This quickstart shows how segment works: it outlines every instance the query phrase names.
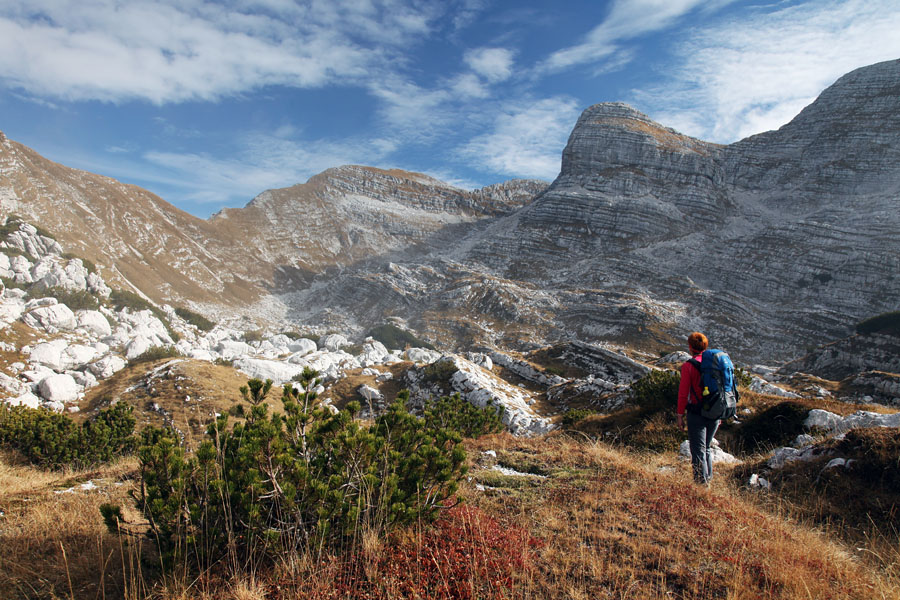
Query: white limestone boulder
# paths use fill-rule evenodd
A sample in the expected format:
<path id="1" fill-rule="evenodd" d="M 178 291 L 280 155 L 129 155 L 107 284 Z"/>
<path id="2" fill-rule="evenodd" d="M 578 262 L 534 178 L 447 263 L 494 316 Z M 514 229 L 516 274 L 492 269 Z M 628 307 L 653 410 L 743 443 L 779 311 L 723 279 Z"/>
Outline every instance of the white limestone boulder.
<path id="1" fill-rule="evenodd" d="M 29 357 L 31 362 L 42 365 L 54 370 L 62 370 L 64 366 L 63 352 L 67 349 L 68 345 L 67 341 L 63 339 L 57 339 L 51 341 L 37 344 L 30 349 Z"/>
<path id="2" fill-rule="evenodd" d="M 4 292 L 4 297 L 0 301 L 0 323 L 7 325 L 19 319 L 25 311 L 25 302 L 18 298 L 13 297 L 9 297 Z M 1 254 L 0 256 L 6 256 Z"/>
<path id="3" fill-rule="evenodd" d="M 255 350 L 248 344 L 242 341 L 228 340 L 223 340 L 216 345 L 214 349 L 224 360 L 234 360 L 239 358 L 252 356 Z"/>
<path id="4" fill-rule="evenodd" d="M 316 344 L 313 340 L 306 338 L 300 338 L 292 341 L 288 345 L 288 350 L 296 356 L 304 356 L 318 351 L 318 348 Z M 331 350 L 338 350 L 339 348 L 334 348 Z"/>
<path id="5" fill-rule="evenodd" d="M 88 365 L 89 370 L 99 379 L 107 379 L 119 371 L 125 368 L 127 364 L 125 360 L 121 357 L 116 355 L 107 355 Z"/>
<path id="6" fill-rule="evenodd" d="M 712 460 L 714 464 L 719 463 L 734 464 L 742 462 L 732 455 L 722 450 L 717 439 L 713 438 L 712 442 L 710 446 Z M 690 445 L 689 440 L 684 440 L 680 446 L 679 451 L 679 456 L 684 459 L 690 460 L 691 456 L 690 451 Z"/>
<path id="7" fill-rule="evenodd" d="M 295 364 L 279 361 L 242 357 L 234 360 L 233 366 L 250 378 L 257 378 L 263 380 L 271 379 L 275 385 L 281 385 L 290 381 L 296 375 L 302 373 L 303 369 L 302 365 Z"/>
<path id="8" fill-rule="evenodd" d="M 441 358 L 442 354 L 436 351 L 424 348 L 410 348 L 405 351 L 403 355 L 407 360 L 417 364 L 430 364 Z"/>
<path id="9" fill-rule="evenodd" d="M 17 397 L 6 400 L 7 403 L 11 406 L 24 406 L 28 408 L 35 409 L 39 408 L 42 402 L 41 398 L 29 391 L 22 394 Z"/>
<path id="10" fill-rule="evenodd" d="M 65 374 L 54 374 L 42 380 L 39 385 L 39 390 L 42 397 L 48 402 L 55 402 L 63 404 L 73 402 L 78 399 L 82 389 L 71 375 Z"/>
<path id="11" fill-rule="evenodd" d="M 800 395 L 770 383 L 759 377 L 753 376 L 749 388 L 752 392 L 768 395 L 791 399 L 796 398 L 800 398 Z"/>
<path id="12" fill-rule="evenodd" d="M 61 356 L 64 368 L 68 369 L 81 367 L 91 362 L 97 357 L 98 353 L 94 347 L 81 344 L 72 344 L 65 348 Z"/>
<path id="13" fill-rule="evenodd" d="M 112 334 L 112 328 L 109 321 L 104 314 L 99 311 L 93 310 L 80 310 L 75 313 L 77 324 L 77 328 L 91 335 L 102 338 Z"/>
<path id="14" fill-rule="evenodd" d="M 361 363 L 365 366 L 370 366 L 383 364 L 390 359 L 391 354 L 383 344 L 373 338 L 369 337 L 365 341 L 363 345 L 363 349 L 359 357 Z"/>
<path id="15" fill-rule="evenodd" d="M 145 353 L 151 348 L 160 344 L 154 344 L 154 341 L 149 338 L 142 335 L 139 335 L 131 339 L 125 347 L 125 358 L 130 361 Z"/>
<path id="16" fill-rule="evenodd" d="M 886 427 L 900 427 L 900 413 L 884 414 L 867 411 L 858 411 L 846 417 L 842 417 L 831 412 L 820 409 L 812 409 L 803 424 L 808 429 L 818 428 L 822 429 L 834 435 L 841 434 L 855 428 Z"/>
<path id="17" fill-rule="evenodd" d="M 332 351 L 336 351 L 350 344 L 345 336 L 338 334 L 329 334 L 320 339 L 320 343 L 323 349 L 326 349 Z"/>
<path id="18" fill-rule="evenodd" d="M 74 313 L 66 305 L 58 303 L 50 306 L 43 306 L 33 309 L 22 316 L 22 320 L 25 324 L 37 329 L 41 329 L 50 334 L 54 334 L 63 331 L 69 331 L 77 328 L 77 321 Z"/>

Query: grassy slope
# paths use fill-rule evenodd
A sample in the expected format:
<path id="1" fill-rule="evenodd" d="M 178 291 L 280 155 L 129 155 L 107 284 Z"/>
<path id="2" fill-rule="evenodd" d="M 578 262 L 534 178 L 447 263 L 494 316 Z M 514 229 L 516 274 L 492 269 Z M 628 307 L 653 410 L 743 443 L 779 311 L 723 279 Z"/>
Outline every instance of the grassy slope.
<path id="1" fill-rule="evenodd" d="M 888 569 L 874 567 L 826 534 L 796 523 L 775 503 L 760 502 L 754 494 L 736 488 L 724 471 L 710 490 L 691 484 L 687 466 L 668 455 L 628 453 L 605 445 L 560 435 L 528 440 L 501 434 L 468 443 L 474 467 L 462 491 L 470 508 L 458 538 L 444 532 L 430 545 L 427 530 L 417 528 L 392 540 L 372 540 L 353 560 L 353 576 L 346 575 L 349 563 L 314 564 L 302 559 L 291 566 L 229 581 L 212 578 L 160 583 L 150 567 L 138 565 L 134 543 L 122 549 L 119 539 L 104 532 L 97 506 L 111 500 L 122 502 L 133 483 L 135 463 L 127 460 L 93 472 L 50 474 L 11 464 L 14 458 L 6 454 L 0 463 L 0 547 L 0 598 L 94 598 L 143 597 L 156 582 L 151 598 L 264 598 L 346 597 L 353 592 L 368 598 L 411 597 L 424 576 L 417 562 L 402 562 L 410 555 L 424 557 L 425 564 L 445 564 L 441 548 L 462 546 L 463 584 L 476 597 L 568 598 L 900 598 Z M 499 465 L 544 477 L 505 476 L 482 463 L 484 450 L 496 450 Z M 66 494 L 53 493 L 90 478 L 100 489 Z M 438 578 L 428 597 L 440 597 L 446 580 Z M 141 529 L 139 516 L 127 513 L 132 529 Z M 514 547 L 487 561 L 503 544 Z M 506 533 L 524 531 L 528 535 L 509 538 Z M 503 561 L 518 552 L 516 564 Z M 480 559 L 492 568 L 475 568 Z"/>

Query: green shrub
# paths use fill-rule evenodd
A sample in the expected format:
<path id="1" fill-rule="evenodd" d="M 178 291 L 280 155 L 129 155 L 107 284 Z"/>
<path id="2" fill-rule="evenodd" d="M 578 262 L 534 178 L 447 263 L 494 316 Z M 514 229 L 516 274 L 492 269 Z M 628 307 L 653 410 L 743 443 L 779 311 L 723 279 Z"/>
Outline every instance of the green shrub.
<path id="1" fill-rule="evenodd" d="M 577 409 L 570 409 L 565 412 L 562 418 L 561 423 L 564 428 L 571 428 L 588 417 L 597 413 L 597 411 L 585 408 L 579 408 Z"/>
<path id="2" fill-rule="evenodd" d="M 182 307 L 175 307 L 175 313 L 187 322 L 193 325 L 202 331 L 210 331 L 215 327 L 216 323 L 197 313 Z"/>
<path id="3" fill-rule="evenodd" d="M 52 287 L 41 292 L 42 295 L 56 298 L 60 303 L 64 304 L 74 311 L 79 310 L 96 310 L 100 305 L 98 298 L 86 290 L 71 290 L 60 287 Z"/>
<path id="4" fill-rule="evenodd" d="M 158 307 L 134 292 L 115 289 L 111 291 L 108 302 L 113 306 L 115 310 L 121 310 L 127 308 L 132 311 L 150 310 L 163 324 L 172 340 L 177 343 L 180 339 L 180 335 L 175 331 L 172 328 L 165 313 Z"/>
<path id="5" fill-rule="evenodd" d="M 432 384 L 446 384 L 450 379 L 458 370 L 453 360 L 441 359 L 427 365 L 423 368 L 424 378 L 425 382 Z"/>
<path id="6" fill-rule="evenodd" d="M 752 382 L 752 375 L 744 369 L 739 367 L 735 367 L 734 372 L 736 383 L 740 387 L 746 388 L 750 386 Z"/>
<path id="7" fill-rule="evenodd" d="M 37 261 L 36 257 L 18 248 L 14 247 L 5 247 L 0 250 L 10 258 L 17 256 L 24 256 L 28 260 L 33 263 Z"/>
<path id="8" fill-rule="evenodd" d="M 263 337 L 263 330 L 255 330 L 253 331 L 248 331 L 243 333 L 243 341 L 247 343 L 258 342 L 262 341 Z"/>
<path id="9" fill-rule="evenodd" d="M 630 390 L 631 401 L 644 412 L 651 413 L 667 410 L 673 411 L 677 405 L 677 397 L 680 380 L 680 375 L 673 371 L 655 370 L 632 384 Z"/>
<path id="10" fill-rule="evenodd" d="M 159 309 L 146 299 L 133 292 L 125 290 L 113 289 L 109 297 L 109 302 L 116 310 L 120 310 L 127 308 L 133 311 L 150 310 L 156 313 Z"/>
<path id="11" fill-rule="evenodd" d="M 402 350 L 408 347 L 421 347 L 435 350 L 434 346 L 420 339 L 410 332 L 390 324 L 385 324 L 372 329 L 367 335 L 382 343 L 389 350 Z"/>
<path id="12" fill-rule="evenodd" d="M 173 346 L 153 346 L 130 361 L 133 364 L 171 358 L 179 358 L 184 356 Z"/>
<path id="13" fill-rule="evenodd" d="M 103 410 L 93 419 L 79 425 L 66 415 L 43 409 L 32 409 L 24 407 L 10 407 L 0 403 L 0 445 L 18 451 L 32 463 L 47 468 L 86 467 L 110 460 L 114 457 L 132 451 L 134 443 L 133 432 L 135 423 L 132 407 L 121 402 L 110 408 Z"/>
<path id="14" fill-rule="evenodd" d="M 863 335 L 870 334 L 882 334 L 887 335 L 900 336 L 900 311 L 895 311 L 886 313 L 864 320 L 857 324 L 856 328 L 856 332 Z"/>
<path id="15" fill-rule="evenodd" d="M 745 451 L 751 452 L 768 450 L 775 447 L 788 445 L 799 435 L 806 432 L 803 424 L 809 413 L 810 408 L 800 403 L 791 401 L 785 401 L 770 407 L 763 411 L 742 420 L 737 432 L 736 439 Z"/>
<path id="16" fill-rule="evenodd" d="M 424 417 L 427 429 L 447 429 L 453 431 L 466 438 L 473 438 L 490 433 L 496 433 L 504 430 L 502 418 L 505 409 L 490 402 L 485 407 L 480 408 L 461 398 L 460 394 L 456 393 L 451 396 L 445 396 L 433 401 L 427 402 L 424 411 Z M 398 400 L 404 402 L 408 401 L 409 392 L 403 389 L 398 396 Z"/>
<path id="17" fill-rule="evenodd" d="M 16 282 L 14 279 L 5 277 L 0 277 L 0 282 L 2 282 L 5 288 L 12 288 L 25 290 L 27 291 L 30 287 L 31 284 L 25 283 Z"/>
<path id="18" fill-rule="evenodd" d="M 347 410 L 334 414 L 320 406 L 312 389 L 317 383 L 316 372 L 308 371 L 297 388 L 287 383 L 282 389 L 283 414 L 270 414 L 264 401 L 273 383 L 252 379 L 240 391 L 248 406 L 245 422 L 229 425 L 227 415 L 220 416 L 208 429 L 208 437 L 192 455 L 188 453 L 173 430 L 146 428 L 139 450 L 141 484 L 138 505 L 150 523 L 150 533 L 166 561 L 180 560 L 198 570 L 228 556 L 230 565 L 284 558 L 303 549 L 318 551 L 357 540 L 361 530 L 384 532 L 395 526 L 432 518 L 455 489 L 466 468 L 459 435 L 412 416 L 399 400 L 371 426 L 363 427 L 352 418 L 360 404 L 351 402 Z"/>
<path id="19" fill-rule="evenodd" d="M 61 255 L 62 258 L 68 260 L 77 259 L 81 260 L 82 264 L 87 271 L 92 274 L 96 274 L 98 272 L 95 264 L 91 261 L 87 259 L 78 256 L 70 252 L 66 252 Z"/>

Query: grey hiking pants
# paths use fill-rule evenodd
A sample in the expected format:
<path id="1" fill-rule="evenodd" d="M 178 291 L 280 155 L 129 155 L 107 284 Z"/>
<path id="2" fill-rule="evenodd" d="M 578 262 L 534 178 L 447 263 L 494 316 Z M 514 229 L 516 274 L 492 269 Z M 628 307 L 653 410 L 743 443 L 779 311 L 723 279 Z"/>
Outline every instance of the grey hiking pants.
<path id="1" fill-rule="evenodd" d="M 698 413 L 688 412 L 686 416 L 694 480 L 698 483 L 707 483 L 712 479 L 713 469 L 711 450 L 711 444 L 721 421 L 706 418 Z"/>

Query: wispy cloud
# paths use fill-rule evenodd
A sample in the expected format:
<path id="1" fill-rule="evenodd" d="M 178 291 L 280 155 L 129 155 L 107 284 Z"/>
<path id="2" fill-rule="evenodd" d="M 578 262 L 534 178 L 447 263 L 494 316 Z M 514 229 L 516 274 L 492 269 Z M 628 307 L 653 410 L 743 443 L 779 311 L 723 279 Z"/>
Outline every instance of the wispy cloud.
<path id="1" fill-rule="evenodd" d="M 236 156 L 225 158 L 199 153 L 181 153 L 161 151 L 147 151 L 143 157 L 151 164 L 161 168 L 166 174 L 166 179 L 176 178 L 187 186 L 185 199 L 201 204 L 232 205 L 244 203 L 266 189 L 285 187 L 306 181 L 310 177 L 328 168 L 344 164 L 370 164 L 393 151 L 397 145 L 391 140 L 384 139 L 368 140 L 347 140 L 340 142 L 320 140 L 286 139 L 278 135 L 251 133 L 242 137 L 240 150 Z M 143 177 L 154 180 L 153 171 L 147 171 Z"/>
<path id="2" fill-rule="evenodd" d="M 580 113 L 579 103 L 572 98 L 558 97 L 540 100 L 529 103 L 518 103 L 509 106 L 496 117 L 490 132 L 477 136 L 458 150 L 458 155 L 475 167 L 487 167 L 492 170 L 512 176 L 547 179 L 553 180 L 559 173 L 562 149 L 572 128 Z"/>
<path id="3" fill-rule="evenodd" d="M 478 48 L 467 51 L 464 60 L 474 72 L 491 82 L 503 81 L 512 75 L 514 53 L 508 48 Z"/>
<path id="4" fill-rule="evenodd" d="M 766 7 L 754 15 L 699 31 L 677 50 L 676 66 L 668 71 L 675 75 L 663 85 L 635 95 L 636 104 L 656 119 L 691 135 L 719 142 L 728 143 L 752 134 L 780 127 L 816 98 L 819 93 L 842 75 L 858 67 L 900 57 L 900 6 L 894 0 L 839 0 L 814 2 L 788 7 Z"/>
<path id="5" fill-rule="evenodd" d="M 707 0 L 616 0 L 606 18 L 586 35 L 578 44 L 558 50 L 539 64 L 536 70 L 539 74 L 557 72 L 578 65 L 598 62 L 614 56 L 620 64 L 623 55 L 622 42 L 644 34 L 665 29 L 690 12 L 700 9 L 708 11 L 728 3 L 726 0 L 711 2 Z"/>
<path id="6" fill-rule="evenodd" d="M 10 0 L 0 6 L 0 81 L 35 96 L 72 100 L 123 101 L 137 99 L 160 103 L 194 100 L 212 100 L 273 85 L 312 87 L 367 77 L 389 64 L 396 48 L 419 39 L 428 32 L 430 19 L 439 13 L 433 4 L 412 5 L 394 0 L 315 0 L 301 4 L 266 0 L 246 0 L 220 4 L 197 0 L 156 0 L 71 2 L 51 0 Z"/>

